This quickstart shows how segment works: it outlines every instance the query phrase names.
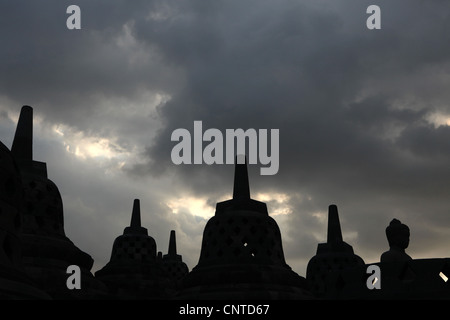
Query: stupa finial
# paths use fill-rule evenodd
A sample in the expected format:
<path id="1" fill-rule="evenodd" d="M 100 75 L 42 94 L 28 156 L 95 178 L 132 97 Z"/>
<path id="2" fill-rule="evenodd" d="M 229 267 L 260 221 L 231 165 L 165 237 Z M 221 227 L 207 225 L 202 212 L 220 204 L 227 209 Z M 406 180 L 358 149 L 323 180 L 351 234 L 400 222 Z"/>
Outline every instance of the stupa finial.
<path id="1" fill-rule="evenodd" d="M 166 262 L 168 260 L 175 261 L 182 261 L 182 256 L 178 254 L 177 255 L 176 241 L 176 237 L 175 230 L 171 230 L 170 233 L 169 243 L 168 252 L 167 254 L 163 256 L 163 258 Z"/>
<path id="2" fill-rule="evenodd" d="M 250 189 L 249 184 L 247 164 L 247 160 L 245 155 L 236 155 L 235 169 L 234 184 L 233 195 L 233 199 L 237 199 L 241 198 L 250 199 Z"/>
<path id="3" fill-rule="evenodd" d="M 11 150 L 12 154 L 17 159 L 30 160 L 31 162 L 33 156 L 32 152 L 33 138 L 33 108 L 29 106 L 23 106 L 21 110 L 15 134 Z"/>
<path id="4" fill-rule="evenodd" d="M 176 241 L 175 230 L 171 230 L 170 235 L 169 243 L 168 254 L 171 255 L 177 255 Z"/>
<path id="5" fill-rule="evenodd" d="M 133 204 L 133 208 L 132 213 L 130 226 L 125 228 L 124 233 L 125 234 L 133 233 L 136 234 L 145 234 L 147 235 L 148 233 L 146 228 L 142 227 L 141 222 L 140 204 L 140 200 L 139 199 L 135 199 Z"/>
<path id="6" fill-rule="evenodd" d="M 327 241 L 329 244 L 332 243 L 339 243 L 343 242 L 343 240 L 340 223 L 339 219 L 338 210 L 336 205 L 331 205 L 329 206 L 328 217 L 328 224 Z"/>
<path id="7" fill-rule="evenodd" d="M 135 199 L 133 205 L 132 215 L 131 220 L 130 227 L 135 228 L 140 228 L 141 226 L 141 222 L 140 205 L 140 201 L 139 199 Z"/>

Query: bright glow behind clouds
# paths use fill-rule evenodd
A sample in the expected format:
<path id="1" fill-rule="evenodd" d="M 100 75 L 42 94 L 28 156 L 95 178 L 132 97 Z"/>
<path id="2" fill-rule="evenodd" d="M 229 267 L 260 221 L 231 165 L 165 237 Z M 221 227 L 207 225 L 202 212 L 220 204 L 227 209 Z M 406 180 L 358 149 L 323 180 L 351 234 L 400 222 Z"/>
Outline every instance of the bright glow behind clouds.
<path id="1" fill-rule="evenodd" d="M 207 219 L 211 218 L 215 212 L 215 203 L 231 199 L 231 194 L 226 194 L 215 201 L 213 206 L 209 204 L 213 202 L 209 202 L 207 198 L 202 197 L 186 196 L 171 198 L 165 204 L 171 209 L 174 214 L 178 214 L 181 210 L 194 216 L 198 216 Z M 282 215 L 291 214 L 293 211 L 289 204 L 289 196 L 282 193 L 275 193 L 271 194 L 267 193 L 257 193 L 253 198 L 256 200 L 267 203 L 268 207 L 269 215 Z"/>
<path id="2" fill-rule="evenodd" d="M 125 162 L 131 155 L 131 153 L 121 147 L 110 138 L 87 136 L 81 131 L 73 131 L 73 128 L 60 124 L 53 127 L 53 131 L 61 138 L 67 152 L 71 153 L 80 158 L 85 160 L 89 158 L 94 158 L 119 159 Z"/>

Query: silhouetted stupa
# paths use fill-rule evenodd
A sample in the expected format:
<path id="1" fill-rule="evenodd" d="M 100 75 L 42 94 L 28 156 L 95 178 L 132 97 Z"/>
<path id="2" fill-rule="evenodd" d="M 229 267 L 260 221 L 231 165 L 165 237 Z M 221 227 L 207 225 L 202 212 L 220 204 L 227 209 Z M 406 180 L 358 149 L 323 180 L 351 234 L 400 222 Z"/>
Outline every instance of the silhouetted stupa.
<path id="1" fill-rule="evenodd" d="M 328 223 L 327 242 L 318 244 L 316 255 L 308 262 L 306 278 L 310 286 L 311 291 L 318 297 L 329 298 L 338 298 L 342 291 L 348 286 L 352 286 L 355 280 L 354 273 L 359 274 L 364 264 L 363 259 L 354 254 L 352 246 L 343 241 L 337 206 L 330 204 L 328 214 Z"/>
<path id="2" fill-rule="evenodd" d="M 171 230 L 170 235 L 169 242 L 168 253 L 162 257 L 161 264 L 166 277 L 173 283 L 174 287 L 179 289 L 180 285 L 181 285 L 181 281 L 189 272 L 188 266 L 182 261 L 182 256 L 177 253 L 176 241 L 176 237 L 175 230 Z"/>
<path id="3" fill-rule="evenodd" d="M 23 194 L 22 184 L 19 171 L 10 151 L 4 144 L 0 142 L 0 299 L 50 299 L 50 296 L 41 290 L 37 289 L 36 284 L 32 279 L 27 276 L 23 268 L 22 259 L 22 250 L 18 236 L 21 231 L 22 224 Z"/>
<path id="4" fill-rule="evenodd" d="M 265 203 L 251 199 L 246 162 L 240 165 L 236 160 L 233 195 L 233 199 L 217 203 L 215 215 L 207 223 L 204 230 L 200 258 L 198 264 L 184 279 L 184 288 L 178 298 L 197 299 L 297 299 L 310 298 L 310 294 L 306 289 L 305 279 L 294 272 L 285 262 L 280 231 L 275 220 L 268 215 L 267 207 Z"/>
<path id="5" fill-rule="evenodd" d="M 62 198 L 56 185 L 47 178 L 47 172 L 46 163 L 33 161 L 33 109 L 28 106 L 23 106 L 21 111 L 11 150 L 12 155 L 17 163 L 20 172 L 24 195 L 23 200 L 23 223 L 20 238 L 22 246 L 22 260 L 27 273 L 37 282 L 40 288 L 48 293 L 54 298 L 62 299 L 81 298 L 95 298 L 104 293 L 105 287 L 90 274 L 93 263 L 91 256 L 77 248 L 69 238 L 65 236 Z M 82 290 L 68 290 L 66 283 L 68 277 L 67 268 L 71 265 L 77 265 L 81 269 Z"/>
<path id="6" fill-rule="evenodd" d="M 114 240 L 110 261 L 100 270 L 95 273 L 96 277 L 106 284 L 112 297 L 119 299 L 153 299 L 166 298 L 171 294 L 168 287 L 169 283 L 160 265 L 157 261 L 156 246 L 156 242 L 148 233 L 147 229 L 141 226 L 140 202 L 138 198 L 134 200 L 130 226 L 125 228 L 123 234 Z"/>

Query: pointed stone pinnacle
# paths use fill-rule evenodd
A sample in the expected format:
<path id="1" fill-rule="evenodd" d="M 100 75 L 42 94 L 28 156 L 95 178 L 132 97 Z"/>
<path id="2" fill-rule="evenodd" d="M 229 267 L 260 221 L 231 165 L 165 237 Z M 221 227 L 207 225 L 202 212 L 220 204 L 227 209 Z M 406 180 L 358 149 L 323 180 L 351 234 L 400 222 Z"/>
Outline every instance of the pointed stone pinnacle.
<path id="1" fill-rule="evenodd" d="M 177 255 L 176 241 L 175 230 L 171 230 L 170 234 L 169 245 L 168 251 L 168 255 Z"/>
<path id="2" fill-rule="evenodd" d="M 235 162 L 234 184 L 233 189 L 233 198 L 229 200 L 224 201 L 216 203 L 216 215 L 220 215 L 224 212 L 246 210 L 257 212 L 268 215 L 267 206 L 264 202 L 258 201 L 250 198 L 250 191 L 248 174 L 247 163 L 247 159 L 245 155 L 237 155 Z"/>
<path id="3" fill-rule="evenodd" d="M 27 160 L 31 161 L 33 156 L 32 152 L 33 138 L 33 111 L 32 107 L 28 106 L 23 106 L 21 110 L 15 134 L 12 146 L 11 151 L 13 155 L 16 159 Z"/>
<path id="4" fill-rule="evenodd" d="M 140 205 L 140 201 L 139 199 L 135 199 L 133 205 L 132 215 L 131 220 L 130 227 L 133 228 L 140 228 L 141 226 L 141 222 Z"/>
<path id="5" fill-rule="evenodd" d="M 327 239 L 327 243 L 331 244 L 332 243 L 339 243 L 343 242 L 343 240 L 340 223 L 338 214 L 338 210 L 336 205 L 330 205 L 329 207 L 328 218 L 328 226 Z"/>
<path id="6" fill-rule="evenodd" d="M 125 234 L 143 234 L 148 235 L 147 229 L 141 226 L 140 200 L 139 199 L 135 199 L 133 204 L 133 208 L 132 213 L 130 226 L 125 228 L 124 233 Z"/>
<path id="7" fill-rule="evenodd" d="M 176 239 L 175 230 L 171 230 L 170 235 L 169 243 L 168 254 L 164 255 L 163 258 L 165 260 L 178 261 L 182 261 L 182 256 L 178 254 L 177 255 L 176 243 Z"/>
<path id="8" fill-rule="evenodd" d="M 242 155 L 236 155 L 235 170 L 234 182 L 233 195 L 233 199 L 240 199 L 238 198 L 250 199 L 250 191 L 248 175 L 247 163 L 246 156 Z"/>

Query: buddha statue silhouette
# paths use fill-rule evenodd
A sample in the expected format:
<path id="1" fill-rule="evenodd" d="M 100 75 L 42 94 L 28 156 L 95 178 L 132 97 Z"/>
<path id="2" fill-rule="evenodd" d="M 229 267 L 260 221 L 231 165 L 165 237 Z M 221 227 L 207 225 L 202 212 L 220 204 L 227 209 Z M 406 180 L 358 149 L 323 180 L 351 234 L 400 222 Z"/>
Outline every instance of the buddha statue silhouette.
<path id="1" fill-rule="evenodd" d="M 390 249 L 382 254 L 380 261 L 383 262 L 400 262 L 412 260 L 412 259 L 405 251 L 409 244 L 410 232 L 409 227 L 398 220 L 394 218 L 386 229 L 386 234 L 390 248 Z"/>

